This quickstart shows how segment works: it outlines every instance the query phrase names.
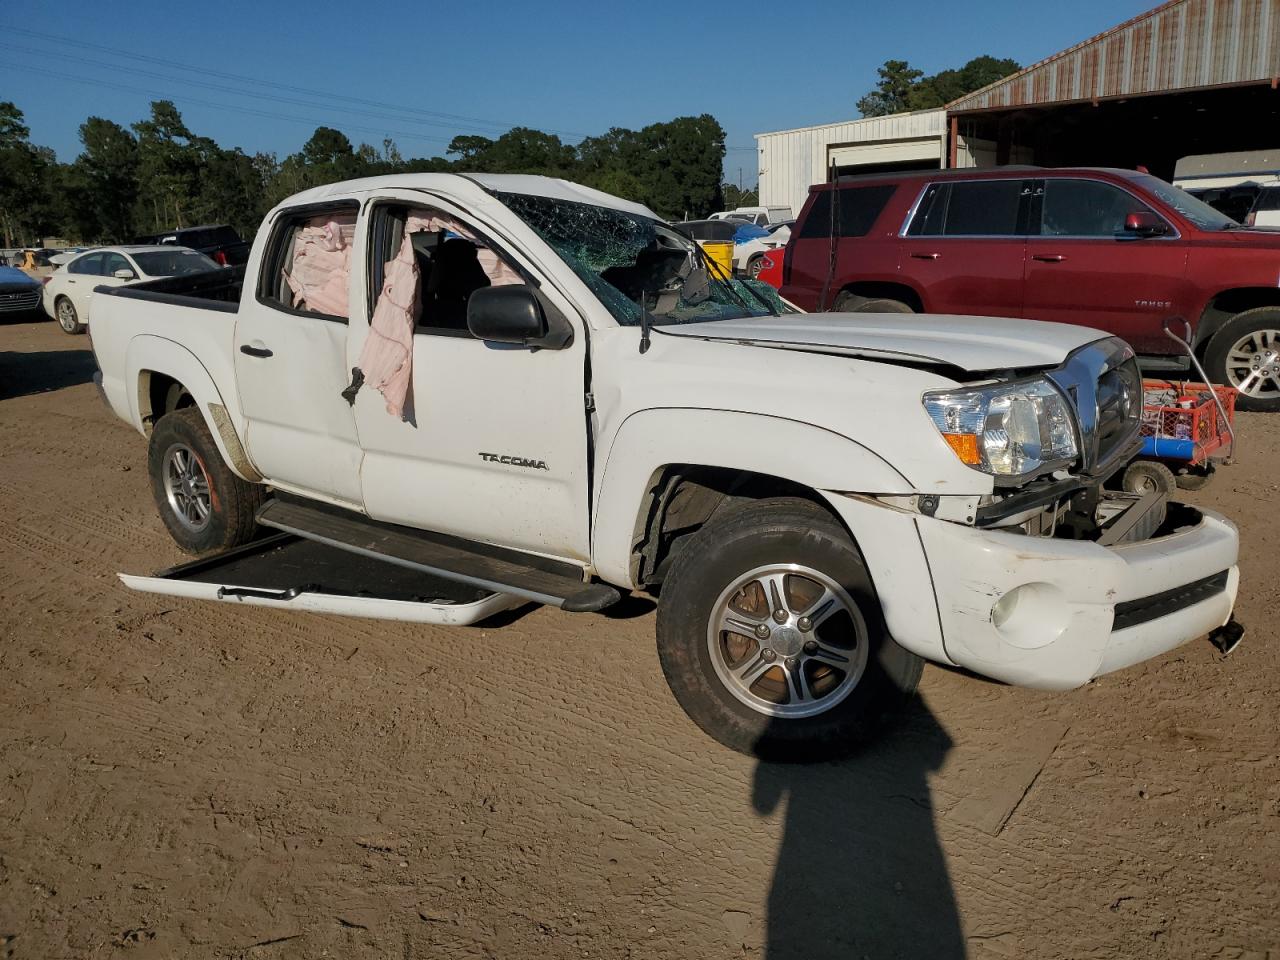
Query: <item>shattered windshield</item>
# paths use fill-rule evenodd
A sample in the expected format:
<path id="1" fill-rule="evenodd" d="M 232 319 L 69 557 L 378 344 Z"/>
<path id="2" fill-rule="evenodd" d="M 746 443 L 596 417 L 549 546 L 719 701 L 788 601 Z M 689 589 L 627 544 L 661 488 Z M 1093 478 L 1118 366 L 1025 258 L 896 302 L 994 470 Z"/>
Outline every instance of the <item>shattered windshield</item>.
<path id="1" fill-rule="evenodd" d="M 521 194 L 497 193 L 497 197 L 545 240 L 598 297 L 620 325 L 640 325 L 643 307 L 654 325 L 680 324 L 794 313 L 766 283 L 728 279 L 721 268 L 711 262 L 701 247 L 662 221 L 596 205 Z"/>

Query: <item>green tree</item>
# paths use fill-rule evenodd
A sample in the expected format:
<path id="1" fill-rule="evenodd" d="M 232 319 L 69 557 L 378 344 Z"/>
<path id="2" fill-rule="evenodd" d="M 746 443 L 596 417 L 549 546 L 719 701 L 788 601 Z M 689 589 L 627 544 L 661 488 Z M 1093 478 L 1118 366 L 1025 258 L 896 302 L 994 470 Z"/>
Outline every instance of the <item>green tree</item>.
<path id="1" fill-rule="evenodd" d="M 923 75 L 922 71 L 911 67 L 906 60 L 887 60 L 877 71 L 880 78 L 874 89 L 857 102 L 857 107 L 863 117 L 885 116 L 909 110 L 909 98 L 914 86 Z"/>
<path id="2" fill-rule="evenodd" d="M 908 96 L 908 109 L 929 109 L 943 106 L 957 99 L 1017 72 L 1021 66 L 1011 58 L 999 59 L 985 55 L 972 59 L 961 68 L 941 71 L 933 75 L 924 77 L 913 87 Z"/>
<path id="3" fill-rule="evenodd" d="M 209 140 L 198 144 L 171 100 L 152 101 L 150 118 L 131 125 L 137 137 L 139 160 L 139 191 L 137 221 L 139 225 L 146 224 L 151 231 L 160 232 L 173 226 L 182 227 L 191 224 L 191 209 L 197 190 L 197 184 Z"/>
<path id="4" fill-rule="evenodd" d="M 36 241 L 47 224 L 47 183 L 46 169 L 53 157 L 49 151 L 41 152 L 29 142 L 29 131 L 22 111 L 11 101 L 0 102 L 0 230 L 3 234 L 6 246 L 14 246 L 21 242 Z"/>
<path id="5" fill-rule="evenodd" d="M 135 234 L 133 215 L 139 192 L 139 160 L 138 143 L 130 132 L 118 124 L 103 118 L 91 116 L 79 127 L 79 135 L 83 148 L 81 155 L 71 166 L 72 172 L 66 183 L 82 196 L 86 206 L 85 215 L 78 215 L 77 239 L 101 239 L 117 242 L 129 240 Z"/>
<path id="6" fill-rule="evenodd" d="M 972 59 L 960 68 L 943 70 L 928 76 L 901 60 L 889 60 L 877 70 L 880 78 L 875 88 L 856 103 L 863 117 L 883 116 L 911 110 L 930 109 L 940 107 L 1018 71 L 1020 67 L 1016 61 L 983 55 Z"/>

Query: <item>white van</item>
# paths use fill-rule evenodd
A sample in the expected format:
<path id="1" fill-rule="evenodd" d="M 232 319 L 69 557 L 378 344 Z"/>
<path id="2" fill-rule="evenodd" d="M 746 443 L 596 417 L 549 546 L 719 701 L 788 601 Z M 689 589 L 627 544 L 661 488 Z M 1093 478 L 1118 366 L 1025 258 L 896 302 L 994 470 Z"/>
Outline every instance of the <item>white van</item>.
<path id="1" fill-rule="evenodd" d="M 793 220 L 794 216 L 789 206 L 743 206 L 730 211 L 723 211 L 712 214 L 709 218 L 713 220 L 724 219 L 739 219 L 761 226 Z"/>

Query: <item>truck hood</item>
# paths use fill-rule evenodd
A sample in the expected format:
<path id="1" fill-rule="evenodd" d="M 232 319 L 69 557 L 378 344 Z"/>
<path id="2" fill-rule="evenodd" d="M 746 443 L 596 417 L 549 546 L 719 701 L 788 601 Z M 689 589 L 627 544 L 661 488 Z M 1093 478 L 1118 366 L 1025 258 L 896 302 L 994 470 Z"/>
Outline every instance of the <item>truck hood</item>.
<path id="1" fill-rule="evenodd" d="M 654 327 L 655 333 L 711 340 L 726 340 L 768 347 L 854 356 L 912 365 L 946 365 L 971 373 L 1017 368 L 1040 368 L 1060 365 L 1073 350 L 1108 335 L 1100 331 L 1080 326 L 1018 319 L 929 314 L 824 313 L 738 319 Z"/>

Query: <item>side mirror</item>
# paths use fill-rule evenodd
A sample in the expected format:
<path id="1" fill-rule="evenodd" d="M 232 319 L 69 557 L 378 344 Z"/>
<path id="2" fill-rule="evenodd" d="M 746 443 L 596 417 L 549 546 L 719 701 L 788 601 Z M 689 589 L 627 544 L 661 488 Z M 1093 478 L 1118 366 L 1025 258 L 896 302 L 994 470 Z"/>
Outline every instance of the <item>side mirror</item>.
<path id="1" fill-rule="evenodd" d="M 133 270 L 126 268 L 122 268 L 115 271 L 113 275 L 116 279 L 125 280 L 131 280 L 136 279 L 136 275 Z"/>
<path id="2" fill-rule="evenodd" d="M 1169 225 L 1162 219 L 1150 211 L 1137 211 L 1127 214 L 1125 221 L 1125 232 L 1142 237 L 1166 236 L 1170 231 Z"/>
<path id="3" fill-rule="evenodd" d="M 573 330 L 567 319 L 531 285 L 515 284 L 480 288 L 472 293 L 467 304 L 467 325 L 473 336 L 489 342 L 513 344 L 536 349 L 561 349 L 570 345 L 573 338 Z"/>

